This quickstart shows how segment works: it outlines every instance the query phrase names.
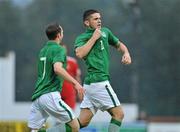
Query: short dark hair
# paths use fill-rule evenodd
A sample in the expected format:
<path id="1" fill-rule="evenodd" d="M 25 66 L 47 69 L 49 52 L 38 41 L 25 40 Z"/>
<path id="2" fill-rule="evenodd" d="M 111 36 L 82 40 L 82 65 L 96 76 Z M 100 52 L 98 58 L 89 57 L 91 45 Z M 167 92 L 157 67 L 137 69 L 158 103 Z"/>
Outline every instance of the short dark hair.
<path id="1" fill-rule="evenodd" d="M 94 9 L 90 9 L 85 11 L 84 12 L 83 17 L 83 21 L 86 21 L 89 17 L 91 15 L 95 13 L 100 13 L 100 12 Z"/>
<path id="2" fill-rule="evenodd" d="M 54 40 L 57 36 L 58 32 L 59 33 L 61 34 L 61 30 L 62 30 L 60 25 L 57 23 L 52 23 L 48 25 L 45 32 L 46 32 L 46 34 L 49 40 Z"/>

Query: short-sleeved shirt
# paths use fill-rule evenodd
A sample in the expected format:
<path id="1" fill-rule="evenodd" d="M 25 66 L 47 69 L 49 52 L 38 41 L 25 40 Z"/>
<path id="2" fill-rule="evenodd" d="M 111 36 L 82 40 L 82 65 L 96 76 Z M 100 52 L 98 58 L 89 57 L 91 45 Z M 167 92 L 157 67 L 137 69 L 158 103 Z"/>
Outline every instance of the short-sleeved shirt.
<path id="1" fill-rule="evenodd" d="M 63 68 L 66 68 L 66 52 L 65 48 L 53 41 L 48 41 L 46 45 L 42 48 L 39 54 L 38 61 L 38 78 L 36 83 L 35 92 L 33 93 L 32 100 L 34 100 L 44 94 L 51 92 L 57 91 L 61 92 L 62 88 L 63 80 L 64 79 L 56 74 L 55 75 L 53 64 L 57 62 L 62 62 L 63 64 Z"/>
<path id="2" fill-rule="evenodd" d="M 101 27 L 101 33 L 102 33 L 101 37 L 97 40 L 92 48 L 88 54 L 84 57 L 85 63 L 87 67 L 87 75 L 85 78 L 85 79 L 84 83 L 87 84 L 104 81 L 110 79 L 109 76 L 109 45 L 114 45 L 114 46 L 118 44 L 119 39 L 115 36 L 113 34 L 108 28 L 103 27 L 102 29 Z M 88 40 L 92 37 L 93 33 L 96 30 L 89 28 L 87 28 L 86 32 L 78 36 L 75 41 L 75 48 L 80 47 L 86 44 Z"/>

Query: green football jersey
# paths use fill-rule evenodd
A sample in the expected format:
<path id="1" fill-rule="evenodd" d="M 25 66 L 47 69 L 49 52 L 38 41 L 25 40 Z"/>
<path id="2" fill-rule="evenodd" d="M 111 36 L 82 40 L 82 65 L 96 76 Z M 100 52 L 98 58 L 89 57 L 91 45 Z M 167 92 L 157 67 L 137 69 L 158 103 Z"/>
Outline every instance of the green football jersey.
<path id="1" fill-rule="evenodd" d="M 87 67 L 87 75 L 85 78 L 85 84 L 91 84 L 89 83 L 99 82 L 107 80 L 109 80 L 109 45 L 117 45 L 119 40 L 118 38 L 113 35 L 111 31 L 107 28 L 104 27 L 100 29 L 102 34 L 101 37 L 97 40 L 92 48 L 88 54 L 84 57 L 85 63 Z M 82 46 L 92 37 L 93 33 L 96 30 L 89 28 L 87 28 L 86 32 L 78 36 L 75 41 L 75 48 Z"/>
<path id="2" fill-rule="evenodd" d="M 63 63 L 63 67 L 66 68 L 66 52 L 65 48 L 55 42 L 51 41 L 48 41 L 46 45 L 42 48 L 39 54 L 38 61 L 38 78 L 36 83 L 35 92 L 33 93 L 32 100 L 34 100 L 42 95 L 46 93 L 57 91 L 61 91 L 62 90 L 63 78 L 57 75 L 54 71 L 53 64 L 56 62 L 61 62 Z"/>

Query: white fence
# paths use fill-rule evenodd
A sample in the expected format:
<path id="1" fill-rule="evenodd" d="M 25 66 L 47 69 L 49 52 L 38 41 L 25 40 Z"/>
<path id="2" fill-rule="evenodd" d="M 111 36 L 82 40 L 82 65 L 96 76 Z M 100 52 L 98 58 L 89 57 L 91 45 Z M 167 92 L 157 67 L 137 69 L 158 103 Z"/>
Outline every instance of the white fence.
<path id="1" fill-rule="evenodd" d="M 30 103 L 21 103 L 15 102 L 15 54 L 14 52 L 10 52 L 4 57 L 0 57 L 0 120 L 26 120 L 29 112 Z"/>

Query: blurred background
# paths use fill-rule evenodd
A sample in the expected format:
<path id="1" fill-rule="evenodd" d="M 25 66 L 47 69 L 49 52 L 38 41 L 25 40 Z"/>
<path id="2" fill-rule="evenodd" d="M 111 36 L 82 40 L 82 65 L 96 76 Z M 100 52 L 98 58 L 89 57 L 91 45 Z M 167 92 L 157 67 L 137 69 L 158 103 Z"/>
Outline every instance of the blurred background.
<path id="1" fill-rule="evenodd" d="M 131 128 L 143 122 L 142 129 L 131 129 L 131 131 L 144 132 L 157 132 L 169 124 L 168 129 L 161 132 L 180 132 L 180 102 L 180 14 L 180 0 L 89 0 L 0 0 L 0 96 L 0 132 L 21 132 L 29 131 L 26 127 L 26 116 L 28 112 L 23 110 L 24 106 L 28 111 L 37 76 L 37 56 L 39 51 L 46 42 L 45 29 L 46 25 L 56 21 L 60 23 L 64 30 L 64 36 L 63 43 L 67 44 L 69 55 L 74 56 L 74 43 L 76 36 L 84 31 L 82 16 L 84 10 L 93 8 L 101 12 L 103 25 L 109 28 L 120 40 L 126 44 L 130 51 L 133 63 L 129 66 L 125 66 L 120 63 L 121 57 L 119 53 L 113 48 L 110 49 L 111 57 L 110 69 L 111 79 L 111 83 L 121 102 L 125 107 L 131 105 L 135 116 L 129 121 L 131 125 L 125 123 L 123 132 L 127 132 Z M 78 60 L 80 66 L 82 71 L 82 81 L 86 73 L 84 61 Z M 105 131 L 93 126 L 85 132 L 98 132 Z M 154 122 L 160 126 L 156 127 L 152 126 Z M 126 111 L 127 115 L 132 111 Z M 22 128 L 16 128 L 19 124 Z M 177 126 L 171 128 L 172 124 Z M 22 113 L 26 113 L 25 117 Z M 135 122 L 132 126 L 131 122 Z M 10 120 L 14 122 L 9 123 Z M 20 113 L 21 117 L 17 114 Z"/>

